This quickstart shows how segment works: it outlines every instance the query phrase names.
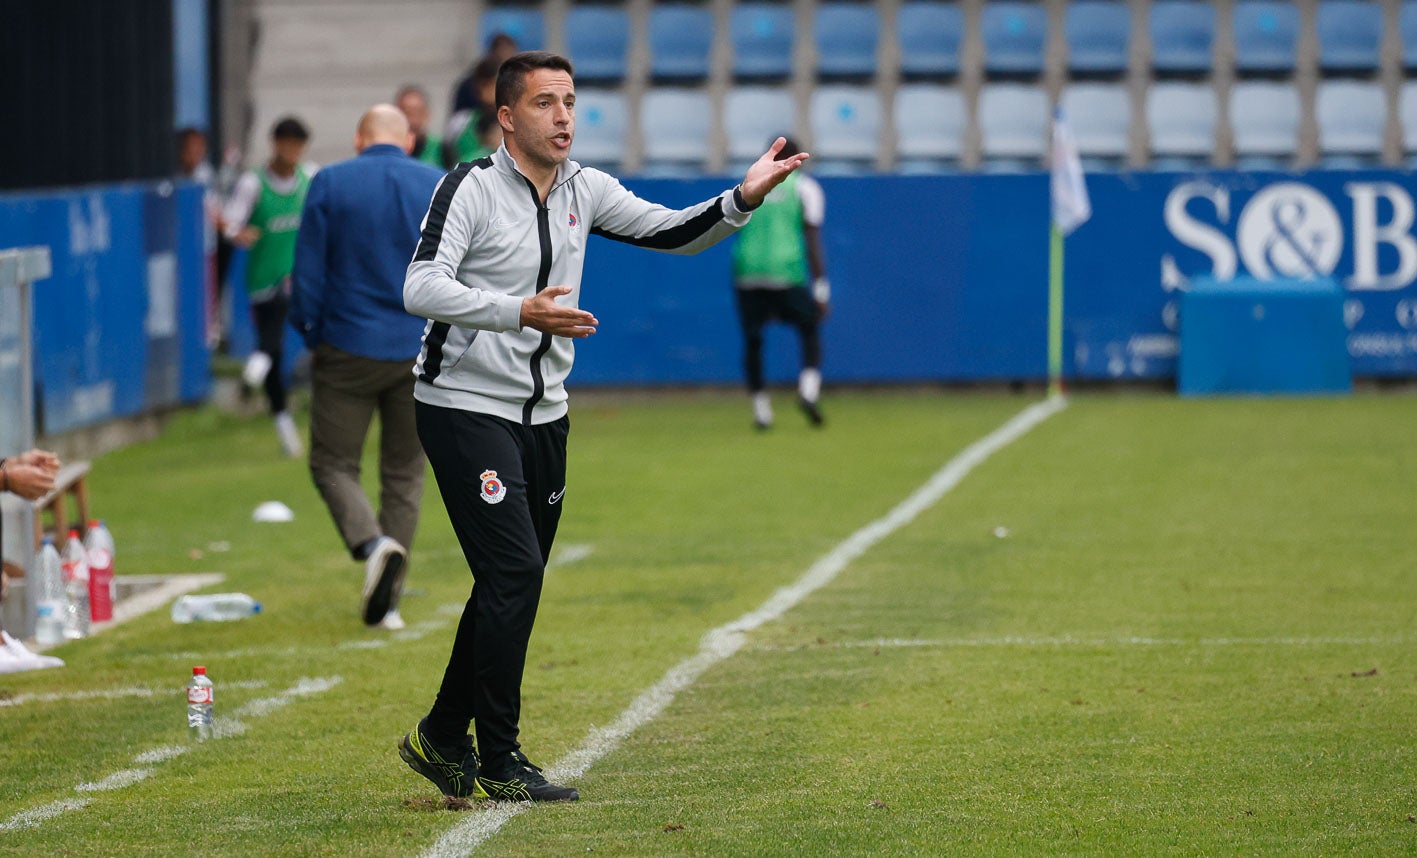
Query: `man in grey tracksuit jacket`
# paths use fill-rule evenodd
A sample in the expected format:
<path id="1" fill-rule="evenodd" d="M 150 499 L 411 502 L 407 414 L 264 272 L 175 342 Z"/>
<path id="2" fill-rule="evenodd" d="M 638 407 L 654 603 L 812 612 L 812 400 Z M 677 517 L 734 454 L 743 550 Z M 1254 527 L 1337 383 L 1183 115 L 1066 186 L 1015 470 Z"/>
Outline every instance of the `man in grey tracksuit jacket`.
<path id="1" fill-rule="evenodd" d="M 775 161 L 782 140 L 749 169 L 740 185 L 689 209 L 673 210 L 637 198 L 611 176 L 568 159 L 574 131 L 574 88 L 569 61 L 548 52 L 527 52 L 506 60 L 498 77 L 497 100 L 505 145 L 486 158 L 458 165 L 443 179 L 432 199 L 403 289 L 406 310 L 429 319 L 414 372 L 418 431 L 475 581 L 433 709 L 399 744 L 402 759 L 450 795 L 515 800 L 574 800 L 576 789 L 550 784 L 519 750 L 520 684 L 528 643 L 566 488 L 567 395 L 563 385 L 573 363 L 573 339 L 593 334 L 597 320 L 580 306 L 581 276 L 588 239 L 592 234 L 660 251 L 695 254 L 742 227 L 769 191 L 800 165 L 806 155 Z"/>

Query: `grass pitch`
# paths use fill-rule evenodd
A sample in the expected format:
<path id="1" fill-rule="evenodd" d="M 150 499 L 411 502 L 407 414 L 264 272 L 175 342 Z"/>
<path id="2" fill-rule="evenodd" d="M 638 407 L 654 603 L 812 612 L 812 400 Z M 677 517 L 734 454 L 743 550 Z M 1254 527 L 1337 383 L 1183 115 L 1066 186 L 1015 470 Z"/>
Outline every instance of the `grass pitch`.
<path id="1" fill-rule="evenodd" d="M 975 470 L 954 490 L 709 672 L 578 781 L 583 801 L 518 814 L 478 849 L 496 855 L 1218 854 L 1409 854 L 1417 850 L 1417 810 L 1410 779 L 1417 723 L 1411 499 L 1417 474 L 1417 397 L 1369 396 L 1327 400 L 1182 400 L 1160 395 L 1085 395 Z M 302 463 L 280 460 L 268 422 L 205 411 L 179 416 L 160 439 L 97 460 L 90 491 L 118 541 L 119 574 L 216 571 L 266 604 L 265 614 L 239 623 L 179 626 L 160 611 L 56 651 L 68 667 L 0 678 L 0 853 L 175 854 L 197 839 L 209 854 L 413 855 L 484 810 L 446 811 L 397 757 L 393 745 L 431 703 L 470 580 L 430 480 L 404 604 L 407 633 L 364 630 L 355 614 L 363 569 L 345 556 Z M 583 397 L 573 400 L 570 482 L 558 545 L 568 561 L 550 570 L 524 686 L 523 742 L 534 761 L 554 764 L 698 647 L 702 634 L 752 610 L 862 526 L 886 513 L 952 457 L 1026 406 L 1023 397 L 904 392 L 831 395 L 827 430 L 813 433 L 785 409 L 772 433 L 753 434 L 741 396 Z M 194 663 L 208 666 L 230 735 L 195 747 L 186 739 L 181 688 Z M 253 524 L 251 510 L 274 498 L 296 510 L 291 525 Z"/>

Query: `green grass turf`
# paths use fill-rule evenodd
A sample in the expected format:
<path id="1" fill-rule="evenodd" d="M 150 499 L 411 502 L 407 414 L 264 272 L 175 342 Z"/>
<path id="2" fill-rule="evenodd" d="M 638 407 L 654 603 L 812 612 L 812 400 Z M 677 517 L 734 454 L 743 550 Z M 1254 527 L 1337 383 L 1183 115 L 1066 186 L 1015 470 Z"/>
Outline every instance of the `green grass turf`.
<path id="1" fill-rule="evenodd" d="M 512 819 L 481 851 L 510 855 L 1139 854 L 1406 854 L 1417 848 L 1411 781 L 1417 671 L 1412 662 L 1411 487 L 1417 474 L 1417 399 L 1395 395 L 1323 400 L 1179 400 L 1162 395 L 1086 395 L 984 464 L 947 496 L 703 676 L 663 714 L 586 772 L 578 805 L 535 808 Z M 0 697 L 140 686 L 155 695 L 0 707 L 0 824 L 25 810 L 80 796 L 91 803 L 32 828 L 0 831 L 0 853 L 161 854 L 181 852 L 200 828 L 205 851 L 220 854 L 414 855 L 469 816 L 423 803 L 433 789 L 399 762 L 393 745 L 431 703 L 469 580 L 430 479 L 404 610 L 411 636 L 362 629 L 355 613 L 362 568 L 345 557 L 302 463 L 280 460 L 268 422 L 203 411 L 179 416 L 159 440 L 96 461 L 91 492 L 119 542 L 119 574 L 217 571 L 267 604 L 265 615 L 233 624 L 175 626 L 162 611 L 58 650 L 66 669 L 0 677 Z M 883 515 L 954 455 L 1026 406 L 1021 397 L 897 391 L 832 396 L 827 430 L 813 433 L 785 408 L 773 433 L 753 434 L 740 396 L 584 397 L 573 403 L 570 478 L 559 545 L 592 545 L 588 558 L 551 570 L 524 683 L 523 741 L 533 760 L 551 765 L 697 648 L 702 634 L 755 608 L 861 526 Z M 142 750 L 186 743 L 181 686 L 197 662 L 215 677 L 219 715 L 287 690 L 302 677 L 341 677 L 339 685 L 245 720 L 247 731 L 153 765 L 146 780 L 114 791 L 76 793 L 73 787 L 130 768 Z M 268 498 L 290 504 L 296 524 L 253 524 L 249 512 Z"/>

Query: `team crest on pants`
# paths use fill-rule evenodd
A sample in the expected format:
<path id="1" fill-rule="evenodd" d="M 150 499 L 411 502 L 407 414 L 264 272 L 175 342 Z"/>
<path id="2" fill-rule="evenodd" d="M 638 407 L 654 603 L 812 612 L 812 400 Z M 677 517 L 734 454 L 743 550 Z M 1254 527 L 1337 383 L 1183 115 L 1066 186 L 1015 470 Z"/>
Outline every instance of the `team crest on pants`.
<path id="1" fill-rule="evenodd" d="M 498 504 L 505 498 L 505 487 L 497 475 L 496 470 L 488 470 L 480 473 L 481 485 L 481 497 L 487 504 Z"/>

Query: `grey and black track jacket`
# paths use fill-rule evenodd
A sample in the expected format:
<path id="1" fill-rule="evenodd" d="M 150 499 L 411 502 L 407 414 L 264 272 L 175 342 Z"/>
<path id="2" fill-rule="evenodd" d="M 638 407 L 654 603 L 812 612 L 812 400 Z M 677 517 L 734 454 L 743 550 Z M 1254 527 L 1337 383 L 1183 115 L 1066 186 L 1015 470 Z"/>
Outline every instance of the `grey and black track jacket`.
<path id="1" fill-rule="evenodd" d="M 406 311 L 429 319 L 415 368 L 415 399 L 428 404 L 488 414 L 532 426 L 558 419 L 568 411 L 564 382 L 574 362 L 573 340 L 519 327 L 521 301 L 549 286 L 568 285 L 573 291 L 559 301 L 578 307 L 587 239 L 593 234 L 659 251 L 688 254 L 706 249 L 743 226 L 751 216 L 736 187 L 700 204 L 678 211 L 645 201 L 628 191 L 612 175 L 565 161 L 543 207 L 533 185 L 518 169 L 504 146 L 487 158 L 456 165 L 437 187 L 422 226 L 422 234 L 403 286 Z"/>

